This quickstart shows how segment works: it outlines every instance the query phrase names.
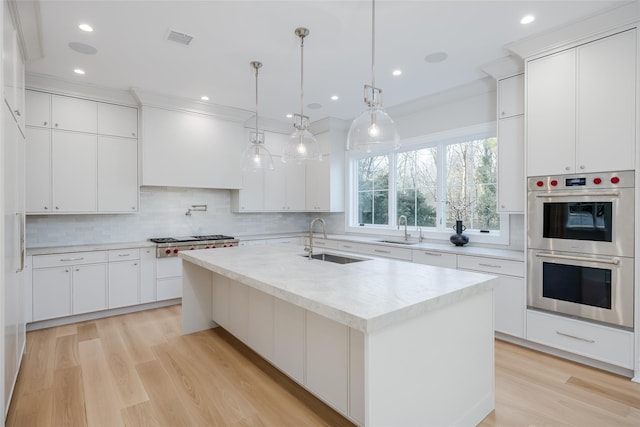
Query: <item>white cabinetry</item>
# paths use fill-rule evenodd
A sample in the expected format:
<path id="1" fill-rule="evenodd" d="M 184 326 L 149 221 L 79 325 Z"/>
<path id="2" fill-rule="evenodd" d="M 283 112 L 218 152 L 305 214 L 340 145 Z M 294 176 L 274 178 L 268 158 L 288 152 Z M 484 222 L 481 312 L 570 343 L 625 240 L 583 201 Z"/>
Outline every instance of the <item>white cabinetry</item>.
<path id="1" fill-rule="evenodd" d="M 457 268 L 457 255 L 455 254 L 430 250 L 414 249 L 412 255 L 412 262 L 446 268 Z"/>
<path id="2" fill-rule="evenodd" d="M 310 390 L 342 413 L 347 413 L 348 403 L 349 345 L 349 328 L 332 320 L 308 311 L 306 311 L 306 348 L 305 355 L 306 375 L 305 384 Z"/>
<path id="3" fill-rule="evenodd" d="M 244 133 L 242 124 L 228 121 L 205 115 L 144 106 L 141 111 L 143 139 L 142 144 L 142 166 L 141 185 L 147 185 L 204 188 L 237 189 L 242 186 L 241 157 L 245 145 L 243 137 Z"/>
<path id="4" fill-rule="evenodd" d="M 305 211 L 305 175 L 306 165 L 294 162 L 282 163 L 279 156 L 273 156 L 274 160 L 274 171 L 265 173 L 264 191 L 265 191 L 265 211 Z"/>
<path id="5" fill-rule="evenodd" d="M 249 288 L 248 295 L 248 319 L 247 344 L 265 359 L 270 361 L 273 360 L 274 348 L 274 298 L 267 294 L 259 291 L 253 288 Z"/>
<path id="6" fill-rule="evenodd" d="M 304 377 L 305 317 L 305 310 L 301 308 L 274 297 L 274 325 L 273 330 L 274 344 L 273 363 L 286 374 L 299 383 L 303 385 Z"/>
<path id="7" fill-rule="evenodd" d="M 138 210 L 138 177 L 137 139 L 130 134 L 137 134 L 137 108 L 109 104 L 35 91 L 27 91 L 27 105 L 29 112 L 26 129 L 27 141 L 26 161 L 27 175 L 27 213 L 58 213 L 133 212 Z M 127 138 L 119 136 L 103 136 L 98 133 L 98 129 L 115 134 L 130 133 Z"/>
<path id="8" fill-rule="evenodd" d="M 344 190 L 345 150 L 348 126 L 346 122 L 332 118 L 326 118 L 317 125 L 323 125 L 322 129 L 313 129 L 315 135 L 323 157 L 323 161 L 313 161 L 307 162 L 306 179 L 306 210 L 313 212 L 344 212 Z"/>
<path id="9" fill-rule="evenodd" d="M 142 304 L 156 301 L 155 282 L 155 267 L 156 261 L 155 248 L 147 248 L 140 248 L 140 302 Z"/>
<path id="10" fill-rule="evenodd" d="M 247 344 L 248 338 L 249 316 L 248 317 L 249 299 L 249 289 L 246 285 L 233 281 L 229 281 L 228 298 L 228 325 L 227 329 L 237 338 Z"/>
<path id="11" fill-rule="evenodd" d="M 527 63 L 527 172 L 529 176 L 584 172 L 615 171 L 633 169 L 635 156 L 636 86 L 636 29 L 624 32 L 557 53 L 532 60 Z"/>
<path id="12" fill-rule="evenodd" d="M 118 137 L 98 136 L 97 195 L 98 193 L 98 212 L 136 212 L 138 205 L 137 143 L 136 139 Z"/>
<path id="13" fill-rule="evenodd" d="M 156 298 L 158 301 L 170 299 L 179 298 L 182 296 L 182 262 L 181 258 L 175 257 L 170 258 L 158 258 L 156 262 Z"/>
<path id="14" fill-rule="evenodd" d="M 138 249 L 125 249 L 123 250 L 113 250 L 109 251 L 109 295 L 108 304 L 109 308 L 114 308 L 135 305 L 140 302 L 140 267 L 139 263 L 140 254 Z"/>
<path id="15" fill-rule="evenodd" d="M 3 6 L 4 10 L 3 21 L 3 52 L 2 56 L 3 60 L 4 80 L 4 99 L 20 131 L 24 134 L 25 112 L 24 101 L 25 66 L 19 43 L 19 37 L 14 25 L 14 21 L 7 1 L 5 1 Z"/>
<path id="16" fill-rule="evenodd" d="M 97 206 L 97 135 L 72 132 L 60 132 L 54 131 L 52 135 L 52 199 L 54 211 L 82 212 L 96 212 Z"/>
<path id="17" fill-rule="evenodd" d="M 524 76 L 521 74 L 498 81 L 498 130 L 497 134 L 498 142 L 498 211 L 502 213 L 523 213 L 525 204 L 524 135 Z"/>
<path id="18" fill-rule="evenodd" d="M 524 278 L 524 262 L 474 256 L 458 255 L 458 269 L 484 272 L 497 275 L 499 279 L 494 289 L 495 310 L 494 325 L 496 331 L 520 338 L 525 338 L 526 285 Z"/>
<path id="19" fill-rule="evenodd" d="M 33 279 L 32 283 L 33 313 L 33 320 L 36 321 L 107 309 L 107 253 L 103 251 L 96 251 L 33 256 Z"/>

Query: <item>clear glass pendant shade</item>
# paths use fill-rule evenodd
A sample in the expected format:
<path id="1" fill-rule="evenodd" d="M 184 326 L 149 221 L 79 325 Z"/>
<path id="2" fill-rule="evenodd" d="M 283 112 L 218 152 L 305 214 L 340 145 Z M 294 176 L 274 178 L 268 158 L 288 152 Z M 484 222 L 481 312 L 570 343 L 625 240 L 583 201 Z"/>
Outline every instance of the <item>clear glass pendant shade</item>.
<path id="1" fill-rule="evenodd" d="M 295 131 L 290 135 L 289 140 L 283 152 L 282 160 L 284 163 L 291 162 L 301 163 L 307 160 L 322 160 L 322 156 L 318 148 L 318 144 L 314 135 L 305 128 L 300 128 L 296 127 Z"/>
<path id="2" fill-rule="evenodd" d="M 242 167 L 243 171 L 249 171 L 274 170 L 274 167 L 272 157 L 270 153 L 263 143 L 264 137 L 263 133 L 252 132 L 251 143 L 244 152 L 242 159 Z"/>
<path id="3" fill-rule="evenodd" d="M 370 152 L 384 150 L 397 150 L 400 146 L 400 138 L 393 120 L 380 106 L 375 105 L 368 108 L 353 121 L 350 127 L 347 140 L 347 150 L 362 152 Z"/>

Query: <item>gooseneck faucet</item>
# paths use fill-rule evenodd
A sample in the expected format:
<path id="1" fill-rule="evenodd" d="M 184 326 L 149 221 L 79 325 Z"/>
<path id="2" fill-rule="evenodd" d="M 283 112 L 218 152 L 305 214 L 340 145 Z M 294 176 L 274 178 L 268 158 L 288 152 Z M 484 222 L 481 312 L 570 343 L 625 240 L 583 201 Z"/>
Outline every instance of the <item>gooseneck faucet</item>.
<path id="1" fill-rule="evenodd" d="M 407 232 L 407 219 L 406 215 L 400 215 L 398 219 L 398 229 L 400 229 L 400 226 L 403 219 L 404 221 L 404 240 L 407 241 L 409 236 Z"/>
<path id="2" fill-rule="evenodd" d="M 308 251 L 308 256 L 311 261 L 313 254 L 313 229 L 314 225 L 316 222 L 320 222 L 322 224 L 322 228 L 324 239 L 328 238 L 327 237 L 326 232 L 326 225 L 324 219 L 318 217 L 313 219 L 312 219 L 309 226 L 309 245 L 307 249 Z"/>

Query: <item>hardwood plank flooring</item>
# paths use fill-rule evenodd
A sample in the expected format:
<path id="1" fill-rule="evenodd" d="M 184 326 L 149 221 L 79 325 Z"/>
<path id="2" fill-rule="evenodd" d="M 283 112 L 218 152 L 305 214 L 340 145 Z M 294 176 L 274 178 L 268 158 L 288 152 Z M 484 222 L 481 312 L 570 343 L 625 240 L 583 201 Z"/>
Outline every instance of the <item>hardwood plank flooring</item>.
<path id="1" fill-rule="evenodd" d="M 220 328 L 185 336 L 181 335 L 181 306 L 179 305 L 27 333 L 27 347 L 6 425 L 23 427 L 56 426 L 168 426 L 318 426 L 345 427 L 353 425 Z M 496 341 L 496 409 L 479 424 L 483 427 L 504 426 L 640 426 L 640 385 L 622 377 L 500 341 Z"/>

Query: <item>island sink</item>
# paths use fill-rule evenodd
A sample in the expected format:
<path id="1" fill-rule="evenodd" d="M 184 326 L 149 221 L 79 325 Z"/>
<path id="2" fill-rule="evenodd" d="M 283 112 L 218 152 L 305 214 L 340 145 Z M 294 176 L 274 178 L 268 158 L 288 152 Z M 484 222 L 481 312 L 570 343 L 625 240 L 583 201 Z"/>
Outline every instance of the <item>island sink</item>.
<path id="1" fill-rule="evenodd" d="M 346 264 L 369 260 L 365 258 L 357 258 L 334 254 L 324 253 L 320 253 L 318 254 L 313 254 L 311 258 L 335 263 L 342 264 Z M 309 255 L 301 255 L 307 257 Z"/>

